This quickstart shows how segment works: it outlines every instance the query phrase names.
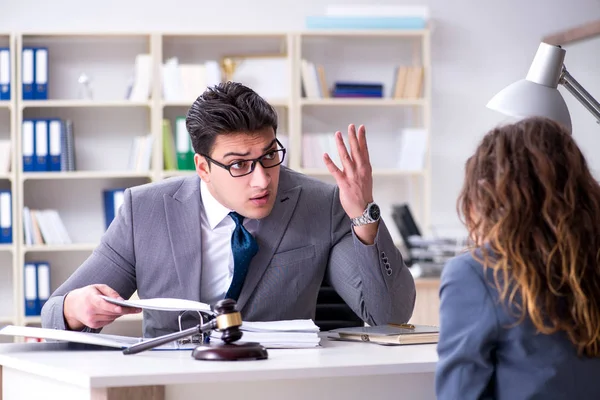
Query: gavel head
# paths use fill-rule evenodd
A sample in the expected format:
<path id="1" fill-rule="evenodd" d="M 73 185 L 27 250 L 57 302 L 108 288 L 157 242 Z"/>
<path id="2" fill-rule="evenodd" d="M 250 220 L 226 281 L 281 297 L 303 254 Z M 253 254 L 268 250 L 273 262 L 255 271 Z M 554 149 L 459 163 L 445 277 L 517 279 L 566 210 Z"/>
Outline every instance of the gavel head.
<path id="1" fill-rule="evenodd" d="M 222 333 L 221 338 L 224 343 L 228 344 L 239 340 L 243 334 L 240 328 L 242 324 L 242 320 L 240 312 L 236 308 L 236 302 L 232 299 L 222 299 L 214 307 L 216 314 L 216 328 Z"/>

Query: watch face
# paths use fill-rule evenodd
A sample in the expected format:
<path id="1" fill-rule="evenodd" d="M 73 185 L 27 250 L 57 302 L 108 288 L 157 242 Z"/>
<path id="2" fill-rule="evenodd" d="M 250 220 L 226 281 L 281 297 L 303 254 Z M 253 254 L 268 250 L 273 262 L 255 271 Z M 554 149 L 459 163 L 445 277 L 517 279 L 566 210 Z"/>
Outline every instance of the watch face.
<path id="1" fill-rule="evenodd" d="M 378 220 L 380 217 L 380 209 L 378 205 L 374 204 L 372 204 L 369 208 L 369 217 L 374 220 Z"/>

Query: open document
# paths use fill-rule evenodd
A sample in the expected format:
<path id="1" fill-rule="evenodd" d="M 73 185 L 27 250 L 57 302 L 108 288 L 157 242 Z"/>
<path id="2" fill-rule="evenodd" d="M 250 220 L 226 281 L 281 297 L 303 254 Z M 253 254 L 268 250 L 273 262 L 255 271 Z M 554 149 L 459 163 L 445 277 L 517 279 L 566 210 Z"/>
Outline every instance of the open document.
<path id="1" fill-rule="evenodd" d="M 239 342 L 258 342 L 266 348 L 308 348 L 318 346 L 320 342 L 319 329 L 312 320 L 291 320 L 289 321 L 252 322 L 244 322 L 241 328 L 243 335 Z M 148 339 L 97 333 L 60 330 L 34 327 L 27 327 L 10 325 L 0 329 L 0 335 L 38 338 L 50 341 L 63 341 L 123 349 Z M 158 347 L 153 350 L 184 350 L 196 348 L 197 344 L 184 343 L 176 340 Z M 221 332 L 213 331 L 211 335 L 211 342 L 220 344 Z"/>

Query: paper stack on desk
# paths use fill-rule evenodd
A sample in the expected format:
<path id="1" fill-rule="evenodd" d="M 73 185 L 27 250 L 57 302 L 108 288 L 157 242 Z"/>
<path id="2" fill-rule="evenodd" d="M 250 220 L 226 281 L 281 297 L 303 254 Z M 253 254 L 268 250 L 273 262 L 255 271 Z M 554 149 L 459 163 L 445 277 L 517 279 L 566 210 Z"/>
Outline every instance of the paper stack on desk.
<path id="1" fill-rule="evenodd" d="M 310 319 L 300 319 L 296 320 L 286 320 L 258 322 L 253 322 L 243 321 L 241 328 L 243 335 L 240 341 L 249 342 L 257 342 L 267 348 L 304 348 L 315 347 L 320 344 L 319 327 Z M 211 339 L 220 339 L 220 332 L 212 332 Z"/>

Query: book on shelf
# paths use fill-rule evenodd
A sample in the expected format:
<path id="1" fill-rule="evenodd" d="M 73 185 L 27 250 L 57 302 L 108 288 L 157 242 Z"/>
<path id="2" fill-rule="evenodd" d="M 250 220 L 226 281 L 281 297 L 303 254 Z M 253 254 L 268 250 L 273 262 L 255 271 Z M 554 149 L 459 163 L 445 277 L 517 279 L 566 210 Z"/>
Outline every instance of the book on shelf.
<path id="1" fill-rule="evenodd" d="M 134 137 L 130 151 L 128 169 L 137 172 L 144 172 L 150 170 L 151 166 L 153 143 L 154 139 L 152 134 L 145 135 L 139 135 Z"/>
<path id="2" fill-rule="evenodd" d="M 23 209 L 23 217 L 24 239 L 26 245 L 40 245 L 44 244 L 51 245 L 71 244 L 72 242 L 67 230 L 57 210 L 51 209 L 39 210 L 31 209 L 26 206 Z"/>
<path id="3" fill-rule="evenodd" d="M 177 102 L 186 101 L 191 105 L 204 90 L 221 82 L 221 71 L 218 62 L 214 60 L 210 60 L 203 63 L 193 64 L 182 64 L 176 56 L 168 59 L 163 63 L 161 72 L 162 76 L 162 92 L 163 100 L 167 102 Z"/>
<path id="4" fill-rule="evenodd" d="M 12 196 L 12 191 L 8 189 L 3 189 L 5 190 L 0 190 L 0 244 L 8 244 L 13 242 L 13 224 L 12 205 L 13 201 Z"/>
<path id="5" fill-rule="evenodd" d="M 363 5 L 331 5 L 326 7 L 325 15 L 308 16 L 305 21 L 307 29 L 418 29 L 424 29 L 429 19 L 429 7 L 419 6 L 381 5 L 365 4 Z"/>
<path id="6" fill-rule="evenodd" d="M 424 67 L 419 65 L 408 66 L 404 65 L 401 65 L 396 68 L 392 90 L 391 97 L 397 99 L 412 99 L 421 98 L 422 94 L 424 75 Z"/>
<path id="7" fill-rule="evenodd" d="M 74 143 L 73 125 L 71 120 L 62 120 L 58 118 L 47 118 L 45 119 L 24 119 L 22 123 L 22 142 L 23 172 L 44 172 L 75 171 Z"/>
<path id="8" fill-rule="evenodd" d="M 6 47 L 2 47 L 0 50 L 0 101 L 7 101 L 11 100 L 11 83 L 12 79 L 11 58 L 10 48 Z"/>
<path id="9" fill-rule="evenodd" d="M 48 100 L 48 89 L 49 65 L 48 61 L 49 57 L 49 52 L 47 47 L 40 47 L 24 46 L 22 49 L 21 59 L 22 81 L 22 100 Z"/>
<path id="10" fill-rule="evenodd" d="M 241 326 L 242 336 L 241 342 L 258 342 L 267 348 L 309 348 L 320 345 L 319 329 L 312 320 L 299 319 L 297 320 L 269 321 L 243 321 Z M 32 327 L 24 327 L 10 325 L 0 330 L 0 335 L 30 337 L 50 340 L 80 343 L 123 349 L 146 339 L 142 338 L 96 333 L 67 331 Z M 208 304 L 186 299 L 164 298 L 122 300 L 103 296 L 103 298 L 113 304 L 150 310 L 179 312 L 184 311 L 200 311 L 210 316 L 215 315 Z M 193 349 L 198 344 L 175 341 L 156 348 L 156 350 L 162 350 Z M 212 331 L 210 337 L 211 342 L 220 342 L 220 332 Z"/>
<path id="11" fill-rule="evenodd" d="M 134 75 L 132 79 L 132 84 L 127 89 L 126 98 L 131 101 L 136 101 L 141 102 L 146 101 L 150 98 L 152 83 L 152 72 L 153 68 L 152 61 L 152 56 L 149 54 L 138 54 L 135 59 Z"/>
<path id="12" fill-rule="evenodd" d="M 24 308 L 25 316 L 29 317 L 41 315 L 41 310 L 44 305 L 50 296 L 50 263 L 46 261 L 25 261 L 23 270 L 24 276 Z"/>
<path id="13" fill-rule="evenodd" d="M 439 334 L 439 328 L 435 326 L 406 324 L 396 325 L 391 324 L 389 325 L 340 328 L 328 331 L 328 338 L 336 340 L 341 340 L 361 342 L 368 342 L 383 345 L 399 345 L 422 344 L 430 344 L 438 342 Z"/>
<path id="14" fill-rule="evenodd" d="M 334 85 L 331 96 L 337 98 L 380 98 L 384 97 L 384 85 L 381 83 L 359 82 L 343 81 L 336 81 Z"/>

